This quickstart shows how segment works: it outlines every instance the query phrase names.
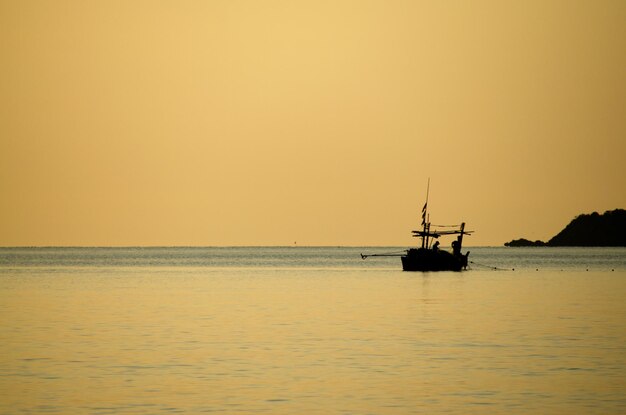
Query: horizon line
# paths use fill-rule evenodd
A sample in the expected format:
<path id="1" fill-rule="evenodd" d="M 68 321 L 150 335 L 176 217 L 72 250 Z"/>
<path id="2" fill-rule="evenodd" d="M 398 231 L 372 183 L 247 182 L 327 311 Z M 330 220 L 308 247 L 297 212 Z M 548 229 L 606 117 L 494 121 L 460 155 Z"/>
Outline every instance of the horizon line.
<path id="1" fill-rule="evenodd" d="M 364 247 L 369 248 L 401 248 L 407 245 L 345 245 L 323 244 L 317 245 L 313 244 L 311 245 L 0 245 L 0 249 L 33 248 L 360 248 Z M 504 247 L 504 243 L 500 245 L 463 245 L 467 248 L 479 248 Z M 407 246 L 407 249 L 411 248 Z"/>

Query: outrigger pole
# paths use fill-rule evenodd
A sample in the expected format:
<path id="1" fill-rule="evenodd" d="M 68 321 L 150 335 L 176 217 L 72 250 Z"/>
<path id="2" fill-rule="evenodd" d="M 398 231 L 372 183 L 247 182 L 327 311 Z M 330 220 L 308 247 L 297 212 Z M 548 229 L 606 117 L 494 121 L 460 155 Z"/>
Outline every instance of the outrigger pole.
<path id="1" fill-rule="evenodd" d="M 402 253 L 398 253 L 382 254 L 374 254 L 366 255 L 361 253 L 362 260 L 363 259 L 365 259 L 369 257 L 395 257 L 402 256 L 406 254 L 406 251 L 402 251 Z"/>

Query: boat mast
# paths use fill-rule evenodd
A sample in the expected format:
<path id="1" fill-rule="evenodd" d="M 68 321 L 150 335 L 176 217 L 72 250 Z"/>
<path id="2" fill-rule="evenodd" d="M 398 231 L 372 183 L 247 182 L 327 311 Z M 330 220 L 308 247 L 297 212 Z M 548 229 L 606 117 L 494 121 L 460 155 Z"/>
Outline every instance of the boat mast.
<path id="1" fill-rule="evenodd" d="M 427 190 L 426 201 L 424 206 L 422 210 L 422 224 L 423 228 L 422 243 L 422 248 L 424 248 L 428 246 L 428 240 L 427 231 L 429 230 L 430 224 L 426 221 L 427 215 L 427 208 L 429 193 L 429 188 L 430 178 L 428 178 L 427 186 Z"/>
<path id="2" fill-rule="evenodd" d="M 460 234 L 458 237 L 458 246 L 459 254 L 462 247 L 462 242 L 464 233 L 465 226 L 465 222 L 462 222 L 460 228 Z"/>

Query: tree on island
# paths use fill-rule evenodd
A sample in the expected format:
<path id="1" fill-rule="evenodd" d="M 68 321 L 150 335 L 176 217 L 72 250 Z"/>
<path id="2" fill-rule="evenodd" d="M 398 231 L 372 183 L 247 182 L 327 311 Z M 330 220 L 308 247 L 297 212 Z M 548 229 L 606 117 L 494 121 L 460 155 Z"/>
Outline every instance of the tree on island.
<path id="1" fill-rule="evenodd" d="M 538 240 L 534 242 L 523 238 L 510 241 L 503 245 L 512 247 L 529 246 L 626 246 L 626 210 L 622 209 L 616 209 L 611 211 L 607 211 L 601 215 L 596 212 L 589 214 L 582 214 L 574 218 L 563 230 L 553 237 L 546 243 Z"/>

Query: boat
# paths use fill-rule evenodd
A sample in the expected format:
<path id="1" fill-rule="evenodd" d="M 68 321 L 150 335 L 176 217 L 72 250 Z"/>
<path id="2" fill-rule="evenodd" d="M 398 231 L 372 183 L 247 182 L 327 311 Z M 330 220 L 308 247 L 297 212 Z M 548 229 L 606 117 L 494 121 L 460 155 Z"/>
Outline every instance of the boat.
<path id="1" fill-rule="evenodd" d="M 431 225 L 427 211 L 428 199 L 428 189 L 427 191 L 426 202 L 422 210 L 422 229 L 412 231 L 412 236 L 421 238 L 421 246 L 416 248 L 411 248 L 401 252 L 403 253 L 361 255 L 362 259 L 372 256 L 400 256 L 402 264 L 403 271 L 461 271 L 467 269 L 468 259 L 470 252 L 468 251 L 464 254 L 461 253 L 463 236 L 473 233 L 473 231 L 466 231 L 464 222 L 459 225 Z M 452 252 L 438 248 L 440 244 L 438 239 L 443 236 L 456 236 L 456 240 L 452 241 Z"/>
<path id="2" fill-rule="evenodd" d="M 413 236 L 422 238 L 422 246 L 418 248 L 411 248 L 407 250 L 405 254 L 401 256 L 403 271 L 457 271 L 466 270 L 468 263 L 469 251 L 464 254 L 461 253 L 463 236 L 473 231 L 465 231 L 465 223 L 462 223 L 453 229 L 443 230 L 431 229 L 431 223 L 424 223 L 422 231 L 413 231 Z M 442 236 L 448 236 L 450 235 L 457 235 L 457 239 L 452 242 L 452 253 L 446 250 L 440 249 L 438 240 L 431 245 L 430 242 Z"/>

